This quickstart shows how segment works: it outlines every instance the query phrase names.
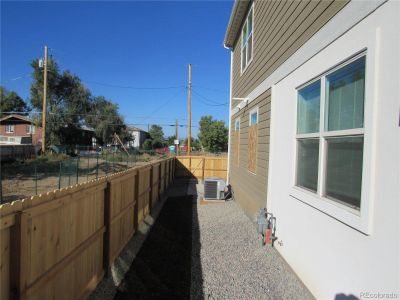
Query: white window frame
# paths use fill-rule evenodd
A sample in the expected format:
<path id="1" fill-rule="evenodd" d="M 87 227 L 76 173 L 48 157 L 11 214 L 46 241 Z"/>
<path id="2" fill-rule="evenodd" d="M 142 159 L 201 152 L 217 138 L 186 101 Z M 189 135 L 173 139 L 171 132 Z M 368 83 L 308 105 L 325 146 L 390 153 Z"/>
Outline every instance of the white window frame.
<path id="1" fill-rule="evenodd" d="M 249 111 L 249 121 L 248 125 L 249 127 L 253 125 L 258 125 L 259 121 L 259 107 L 257 106 L 253 108 Z M 257 116 L 257 120 L 255 124 L 251 124 L 251 115 L 254 114 L 255 112 Z M 253 175 L 257 175 L 257 165 L 256 167 L 256 171 L 254 172 L 250 170 L 247 167 L 247 171 L 248 173 Z M 256 149 L 256 160 L 257 158 L 257 154 L 258 154 Z M 258 136 L 257 137 L 258 139 Z M 257 142 L 258 144 L 258 141 Z"/>
<path id="2" fill-rule="evenodd" d="M 320 133 L 316 134 L 323 137 L 360 135 L 364 136 L 363 152 L 362 179 L 360 209 L 354 209 L 337 201 L 322 196 L 321 185 L 323 181 L 322 175 L 325 175 L 325 169 L 323 165 L 321 169 L 321 155 L 326 153 L 327 147 L 326 142 L 322 143 L 320 138 L 318 181 L 318 193 L 296 186 L 296 182 L 297 176 L 296 172 L 297 168 L 297 137 L 307 137 L 308 134 L 297 134 L 297 122 L 294 122 L 295 137 L 294 142 L 295 143 L 294 152 L 292 185 L 290 195 L 294 198 L 303 202 L 315 208 L 361 232 L 366 234 L 370 234 L 372 225 L 370 216 L 372 212 L 371 201 L 371 191 L 373 188 L 371 173 L 372 160 L 374 160 L 371 155 L 371 137 L 373 112 L 371 103 L 374 93 L 374 86 L 369 82 L 374 79 L 375 64 L 374 47 L 367 51 L 366 47 L 344 59 L 343 59 L 333 67 L 322 73 L 306 83 L 297 87 L 295 94 L 297 98 L 297 90 L 312 82 L 316 79 L 329 74 L 363 56 L 365 56 L 365 79 L 364 102 L 364 128 L 325 132 L 324 117 L 321 121 L 321 113 L 320 116 Z M 320 110 L 325 110 L 324 103 L 325 99 L 321 99 Z M 298 101 L 296 97 L 296 114 Z M 321 81 L 321 87 L 326 83 Z"/>
<path id="3" fill-rule="evenodd" d="M 258 106 L 254 108 L 249 111 L 249 126 L 255 125 L 253 124 L 251 124 L 251 115 L 255 113 L 257 114 L 257 122 L 255 124 L 258 124 L 259 122 L 259 110 Z"/>
<path id="4" fill-rule="evenodd" d="M 314 83 L 320 80 L 320 110 L 319 131 L 314 133 L 296 134 L 296 166 L 295 170 L 296 174 L 295 178 L 297 182 L 298 146 L 298 141 L 304 139 L 319 139 L 319 145 L 318 182 L 316 192 L 312 191 L 300 186 L 299 187 L 295 181 L 295 188 L 305 189 L 311 193 L 314 193 L 320 197 L 327 201 L 332 201 L 352 213 L 359 215 L 361 207 L 361 200 L 359 209 L 352 207 L 339 199 L 334 199 L 326 195 L 326 170 L 328 142 L 327 139 L 331 137 L 364 137 L 364 128 L 347 129 L 343 130 L 331 131 L 327 131 L 327 114 L 328 112 L 325 106 L 327 101 L 326 92 L 326 77 L 338 70 L 348 65 L 362 57 L 366 57 L 366 52 L 359 53 L 350 59 L 333 68 L 314 79 L 304 84 L 297 88 L 297 94 L 301 89 Z M 299 104 L 297 99 L 296 106 Z M 365 93 L 364 95 L 364 104 L 365 102 Z"/>
<path id="5" fill-rule="evenodd" d="M 35 132 L 35 126 L 31 124 L 32 125 L 26 125 L 27 127 L 25 128 L 29 129 L 28 128 L 30 129 L 25 132 L 28 134 L 34 134 Z"/>
<path id="6" fill-rule="evenodd" d="M 6 126 L 5 124 L 5 129 L 6 133 L 14 133 L 15 129 L 14 125 L 8 124 Z"/>
<path id="7" fill-rule="evenodd" d="M 254 44 L 254 23 L 255 25 L 254 18 L 254 2 L 250 7 L 249 12 L 248 12 L 244 23 L 241 29 L 240 48 L 241 57 L 240 61 L 241 75 L 245 72 L 252 61 L 253 60 Z M 251 33 L 247 38 L 246 42 L 243 45 L 243 30 L 247 24 L 249 20 L 250 12 L 252 15 L 252 29 Z M 248 42 L 251 37 L 252 46 L 251 51 L 251 57 L 248 61 L 248 53 L 247 49 L 248 45 Z M 242 63 L 243 59 L 243 50 L 246 46 L 246 64 L 244 68 Z"/>
<path id="8" fill-rule="evenodd" d="M 239 131 L 240 133 L 240 117 L 239 117 L 235 119 L 234 126 L 234 130 L 235 132 Z M 239 126 L 238 125 L 238 129 L 236 126 L 237 122 Z"/>

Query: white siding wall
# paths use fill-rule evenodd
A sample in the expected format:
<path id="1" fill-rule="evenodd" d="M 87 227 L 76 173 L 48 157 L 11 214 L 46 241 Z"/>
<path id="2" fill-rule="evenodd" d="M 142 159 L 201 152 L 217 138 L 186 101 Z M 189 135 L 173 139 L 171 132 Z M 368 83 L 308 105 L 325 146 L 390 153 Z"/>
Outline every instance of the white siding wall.
<path id="1" fill-rule="evenodd" d="M 336 295 L 343 294 L 361 297 L 363 292 L 397 293 L 397 298 L 400 298 L 400 132 L 399 122 L 400 90 L 400 1 L 389 1 L 383 5 L 338 39 L 274 86 L 272 92 L 270 161 L 267 208 L 277 217 L 277 235 L 282 244 L 276 243 L 276 247 L 314 295 L 319 299 L 334 299 Z M 366 77 L 365 132 L 362 208 L 361 216 L 350 215 L 344 210 L 330 203 L 315 204 L 315 199 L 309 199 L 306 194 L 298 193 L 294 188 L 296 115 L 296 87 L 315 77 L 363 49 L 367 49 Z"/>

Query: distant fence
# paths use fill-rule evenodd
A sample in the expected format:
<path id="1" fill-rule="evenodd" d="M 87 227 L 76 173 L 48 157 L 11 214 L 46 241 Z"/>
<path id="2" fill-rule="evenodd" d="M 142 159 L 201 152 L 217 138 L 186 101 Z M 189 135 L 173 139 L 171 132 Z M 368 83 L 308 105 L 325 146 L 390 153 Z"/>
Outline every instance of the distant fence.
<path id="1" fill-rule="evenodd" d="M 154 162 L 148 165 L 134 168 L 92 181 L 22 200 L 18 200 L 0 206 L 0 299 L 18 298 L 23 299 L 81 299 L 90 294 L 109 269 L 115 259 L 136 231 L 139 223 L 148 214 L 163 192 L 167 189 L 175 175 L 175 158 L 170 158 Z"/>
<path id="2" fill-rule="evenodd" d="M 92 151 L 82 151 L 82 148 L 77 157 L 70 157 L 66 155 L 61 160 L 51 159 L 44 160 L 40 158 L 33 160 L 29 160 L 2 164 L 0 175 L 0 204 L 48 192 L 55 189 L 59 189 L 76 184 L 85 182 L 125 170 L 138 164 L 142 164 L 146 163 L 143 159 L 155 159 L 161 155 L 149 154 L 137 151 L 128 155 L 124 152 L 112 152 L 108 150 L 100 152 Z"/>
<path id="3" fill-rule="evenodd" d="M 39 150 L 40 150 L 40 146 L 30 145 L 0 145 L 0 161 L 8 161 L 18 159 L 27 159 L 34 158 Z"/>
<path id="4" fill-rule="evenodd" d="M 203 180 L 208 177 L 217 176 L 215 177 L 220 177 L 226 180 L 227 178 L 227 156 L 222 156 L 218 157 L 214 156 L 177 156 L 175 175 L 178 178 L 191 178 L 199 180 Z"/>

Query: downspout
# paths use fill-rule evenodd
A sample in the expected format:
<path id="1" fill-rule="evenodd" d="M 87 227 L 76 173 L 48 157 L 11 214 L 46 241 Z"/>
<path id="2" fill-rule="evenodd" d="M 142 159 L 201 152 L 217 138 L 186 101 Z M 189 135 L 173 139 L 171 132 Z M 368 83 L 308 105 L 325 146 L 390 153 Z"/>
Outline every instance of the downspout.
<path id="1" fill-rule="evenodd" d="M 229 183 L 230 164 L 231 146 L 231 128 L 232 108 L 232 78 L 233 70 L 232 72 L 233 60 L 233 51 L 232 49 L 227 47 L 224 45 L 225 48 L 230 50 L 230 57 L 231 55 L 230 64 L 230 88 L 229 105 L 229 109 L 228 136 L 228 156 L 227 161 L 228 159 L 227 166 L 227 176 L 226 181 L 228 185 Z"/>

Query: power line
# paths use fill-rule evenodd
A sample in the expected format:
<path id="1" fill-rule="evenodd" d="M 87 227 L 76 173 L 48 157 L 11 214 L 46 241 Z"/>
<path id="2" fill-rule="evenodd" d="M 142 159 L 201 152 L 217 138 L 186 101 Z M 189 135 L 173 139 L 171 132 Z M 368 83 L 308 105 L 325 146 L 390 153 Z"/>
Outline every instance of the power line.
<path id="1" fill-rule="evenodd" d="M 175 86 L 157 87 L 144 87 L 126 86 L 113 84 L 100 82 L 94 81 L 90 81 L 83 79 L 81 79 L 82 81 L 83 82 L 95 84 L 109 87 L 126 89 L 143 90 L 161 90 L 174 89 L 183 88 L 186 86 Z"/>
<path id="2" fill-rule="evenodd" d="M 208 90 L 222 93 L 226 94 L 230 92 L 227 90 L 223 90 L 212 88 L 207 87 L 200 85 L 193 85 L 193 87 L 204 89 Z"/>
<path id="3" fill-rule="evenodd" d="M 209 99 L 202 95 L 197 92 L 198 91 L 193 90 L 193 93 L 199 97 L 205 100 L 206 101 L 204 101 L 200 99 L 196 99 L 206 105 L 211 106 L 224 106 L 229 104 L 229 102 L 224 103 L 220 103 Z"/>

